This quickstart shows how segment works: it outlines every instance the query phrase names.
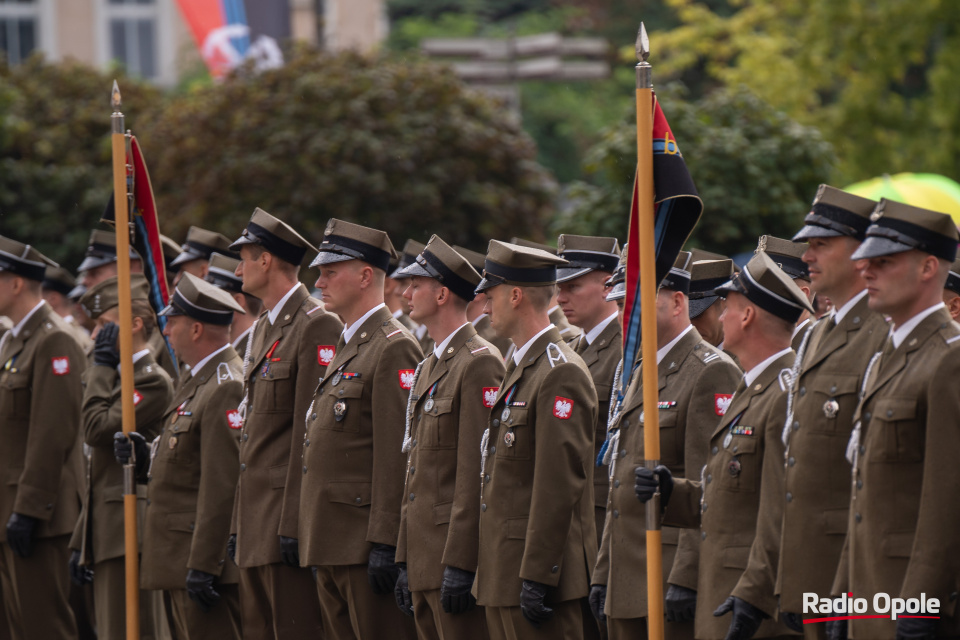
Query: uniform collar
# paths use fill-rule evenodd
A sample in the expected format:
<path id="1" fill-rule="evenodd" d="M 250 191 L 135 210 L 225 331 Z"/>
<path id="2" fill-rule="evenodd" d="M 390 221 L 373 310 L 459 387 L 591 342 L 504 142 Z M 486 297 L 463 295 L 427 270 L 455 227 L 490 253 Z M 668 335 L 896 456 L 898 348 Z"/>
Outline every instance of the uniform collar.
<path id="1" fill-rule="evenodd" d="M 435 357 L 439 360 L 446 349 L 455 336 L 466 326 L 471 324 L 468 322 L 462 325 L 455 330 L 441 343 L 435 346 L 434 351 Z"/>
<path id="2" fill-rule="evenodd" d="M 915 328 L 926 318 L 940 309 L 945 308 L 943 301 L 938 303 L 922 311 L 911 318 L 898 327 L 892 329 L 892 338 L 894 347 L 898 348 Z"/>
<path id="3" fill-rule="evenodd" d="M 302 284 L 298 281 L 278 302 L 268 313 L 268 318 L 272 326 L 275 323 L 280 313 L 286 303 Z"/>
<path id="4" fill-rule="evenodd" d="M 11 330 L 12 337 L 19 337 L 19 334 L 39 309 L 44 306 L 45 302 L 42 298 L 39 303 L 26 314 L 17 325 L 14 326 Z"/>
<path id="5" fill-rule="evenodd" d="M 693 325 L 690 324 L 677 336 L 669 343 L 657 351 L 657 365 L 661 362 L 675 345 L 688 333 L 693 329 Z"/>
<path id="6" fill-rule="evenodd" d="M 535 341 L 551 329 L 556 327 L 552 324 L 548 324 L 545 328 L 532 337 L 521 347 L 517 349 L 513 355 L 514 362 L 517 366 L 522 362 L 524 357 Z"/>
<path id="7" fill-rule="evenodd" d="M 844 318 L 853 308 L 858 303 L 867 295 L 868 291 L 864 289 L 854 296 L 834 312 L 834 321 L 838 326 Z"/>
<path id="8" fill-rule="evenodd" d="M 618 314 L 615 312 L 603 320 L 596 326 L 587 333 L 582 334 L 588 345 L 592 344 L 600 335 L 607 326 L 617 318 Z"/>
<path id="9" fill-rule="evenodd" d="M 810 323 L 811 319 L 808 317 L 801 323 L 795 326 L 792 334 L 791 339 L 796 338 L 797 334 L 804 330 Z"/>
<path id="10" fill-rule="evenodd" d="M 774 354 L 763 361 L 744 374 L 744 380 L 747 387 L 749 388 L 764 372 L 768 368 L 778 359 L 792 352 L 790 347 Z"/>
<path id="11" fill-rule="evenodd" d="M 350 341 L 362 325 L 367 320 L 376 312 L 381 309 L 386 309 L 385 303 L 380 303 L 369 310 L 353 324 L 349 326 L 344 325 L 343 334 L 342 334 L 345 344 L 350 342 Z"/>
<path id="12" fill-rule="evenodd" d="M 190 372 L 191 376 L 195 376 L 197 372 L 201 370 L 209 361 L 229 347 L 231 343 L 228 343 L 211 353 L 205 357 L 194 366 L 190 368 Z"/>

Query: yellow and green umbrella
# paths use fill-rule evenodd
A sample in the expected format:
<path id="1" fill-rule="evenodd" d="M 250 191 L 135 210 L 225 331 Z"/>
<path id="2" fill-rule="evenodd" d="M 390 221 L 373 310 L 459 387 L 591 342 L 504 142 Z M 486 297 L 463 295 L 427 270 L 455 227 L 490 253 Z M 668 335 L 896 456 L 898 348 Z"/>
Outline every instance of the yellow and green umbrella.
<path id="1" fill-rule="evenodd" d="M 886 175 L 846 186 L 844 190 L 850 193 L 875 200 L 884 198 L 948 214 L 960 225 L 960 184 L 951 179 L 940 175 L 923 173 L 900 173 L 892 176 Z"/>

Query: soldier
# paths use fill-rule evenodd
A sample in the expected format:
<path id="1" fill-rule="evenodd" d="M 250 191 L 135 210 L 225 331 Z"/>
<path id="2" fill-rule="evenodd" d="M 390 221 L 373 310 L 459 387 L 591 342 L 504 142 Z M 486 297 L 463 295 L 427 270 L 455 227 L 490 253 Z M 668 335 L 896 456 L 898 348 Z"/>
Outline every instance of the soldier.
<path id="1" fill-rule="evenodd" d="M 206 276 L 209 259 L 214 252 L 226 255 L 235 260 L 239 257 L 229 249 L 231 243 L 227 237 L 221 234 L 194 226 L 190 226 L 186 239 L 181 248 L 180 254 L 171 262 L 171 266 L 177 268 L 175 284 L 184 273 L 188 273 L 202 279 Z"/>
<path id="2" fill-rule="evenodd" d="M 622 332 L 615 301 L 608 301 L 606 282 L 612 275 L 619 262 L 620 250 L 616 238 L 580 236 L 561 234 L 558 239 L 558 255 L 571 264 L 557 270 L 558 301 L 567 321 L 581 330 L 581 334 L 569 343 L 588 366 L 598 398 L 598 418 L 595 430 L 595 460 L 606 438 L 607 424 L 614 373 L 622 357 Z M 601 465 L 594 469 L 595 518 L 599 545 L 605 519 L 608 485 L 607 466 Z"/>
<path id="3" fill-rule="evenodd" d="M 952 318 L 956 321 L 960 315 L 960 260 L 956 260 L 952 265 L 943 292 L 943 300 Z"/>
<path id="4" fill-rule="evenodd" d="M 342 326 L 337 317 L 325 311 L 320 301 L 311 297 L 298 279 L 300 263 L 312 245 L 284 223 L 257 207 L 241 237 L 230 247 L 242 256 L 236 274 L 243 279 L 243 291 L 262 300 L 266 312 L 261 314 L 252 332 L 244 363 L 244 397 L 240 410 L 244 418 L 239 454 L 240 467 L 228 551 L 240 569 L 240 599 L 244 638 L 315 638 L 321 632 L 322 622 L 310 572 L 299 567 L 298 526 L 304 419 L 318 380 L 324 375 Z"/>
<path id="5" fill-rule="evenodd" d="M 482 293 L 476 293 L 474 297 L 469 303 L 466 310 L 467 319 L 471 322 L 479 335 L 495 346 L 501 354 L 506 354 L 512 343 L 508 338 L 500 336 L 492 328 L 489 315 L 483 312 L 486 301 L 486 295 Z M 482 273 L 484 267 L 485 255 L 454 245 L 453 249 L 467 260 L 478 273 Z"/>
<path id="6" fill-rule="evenodd" d="M 466 307 L 482 277 L 464 259 L 435 234 L 415 262 L 403 270 L 409 284 L 403 295 L 409 302 L 411 319 L 427 327 L 436 347 L 418 368 L 407 409 L 407 429 L 403 447 L 408 453 L 396 560 L 401 567 L 396 589 L 398 607 L 414 618 L 420 639 L 466 639 L 487 637 L 484 612 L 476 607 L 471 591 L 477 567 L 478 498 L 480 491 L 480 443 L 486 424 L 486 414 L 496 396 L 504 371 L 502 356 L 493 345 L 478 336 L 472 324 L 466 320 Z"/>
<path id="7" fill-rule="evenodd" d="M 824 624 L 802 624 L 803 593 L 829 594 L 846 533 L 850 494 L 849 466 L 844 457 L 867 364 L 886 338 L 888 328 L 882 315 L 868 309 L 866 285 L 851 256 L 864 239 L 875 202 L 822 184 L 803 228 L 794 239 L 809 242 L 804 257 L 816 297 L 835 301 L 836 310 L 815 325 L 799 349 L 783 435 L 787 446 L 784 495 L 791 495 L 784 507 L 777 583 L 782 617 L 793 630 L 804 633 L 808 638 L 823 638 Z"/>
<path id="8" fill-rule="evenodd" d="M 664 508 L 663 524 L 701 528 L 701 546 L 696 613 L 696 637 L 705 640 L 746 640 L 752 637 L 769 638 L 790 634 L 785 624 L 768 619 L 777 615 L 777 600 L 774 593 L 782 511 L 783 455 L 782 429 L 788 386 L 795 355 L 790 346 L 793 330 L 802 310 L 812 310 L 807 297 L 765 252 L 758 252 L 738 275 L 717 290 L 728 299 L 723 318 L 726 342 L 747 370 L 710 441 L 706 464 L 701 474 L 702 481 L 674 478 L 666 466 L 635 468 L 637 498 L 645 503 L 657 489 L 656 471 Z M 732 611 L 732 620 L 722 617 Z"/>
<path id="9" fill-rule="evenodd" d="M 92 365 L 84 374 L 84 388 L 82 411 L 83 441 L 88 452 L 83 508 L 70 541 L 72 552 L 69 564 L 71 578 L 78 587 L 93 581 L 93 601 L 98 638 L 121 639 L 126 637 L 123 475 L 113 456 L 113 434 L 122 428 L 119 335 L 119 291 L 117 278 L 112 277 L 90 288 L 79 301 L 96 324 Z M 158 330 L 156 318 L 149 303 L 147 282 L 142 274 L 131 274 L 135 421 L 141 433 L 151 438 L 159 434 L 165 410 L 171 399 L 173 390 L 170 378 L 156 362 L 148 349 L 150 333 Z M 155 617 L 160 615 L 150 594 L 141 590 L 140 624 L 143 637 L 152 638 L 155 627 Z M 146 499 L 146 490 L 138 491 L 138 513 L 142 515 Z"/>
<path id="10" fill-rule="evenodd" d="M 173 261 L 177 259 L 181 252 L 180 245 L 167 236 L 160 234 L 160 238 L 164 259 L 166 275 L 169 290 L 174 289 L 173 281 L 176 275 L 179 270 L 179 266 L 173 265 Z"/>
<path id="11" fill-rule="evenodd" d="M 303 566 L 313 567 L 324 620 L 326 639 L 415 637 L 414 623 L 397 610 L 393 594 L 399 571 L 395 561 L 405 460 L 402 450 L 404 414 L 418 361 L 423 357 L 416 341 L 383 303 L 383 281 L 395 250 L 385 232 L 331 218 L 313 266 L 321 267 L 316 286 L 322 291 L 325 306 L 344 320 L 343 334 L 330 352 L 331 361 L 307 411 L 302 463 L 303 490 L 299 507 Z"/>
<path id="12" fill-rule="evenodd" d="M 166 410 L 163 431 L 153 446 L 153 457 L 143 433 L 114 433 L 114 451 L 118 462 L 126 465 L 135 447 L 139 482 L 148 482 L 148 501 L 144 520 L 141 588 L 164 590 L 167 617 L 177 637 L 185 640 L 216 637 L 241 638 L 237 568 L 224 560 L 239 467 L 237 462 L 241 418 L 237 408 L 242 398 L 242 361 L 228 341 L 232 315 L 244 311 L 227 292 L 184 272 L 168 306 L 160 313 L 168 318 L 165 331 L 180 359 L 189 366 L 189 375 L 182 376 Z"/>
<path id="13" fill-rule="evenodd" d="M 846 454 L 853 465 L 850 510 L 847 535 L 832 593 L 853 593 L 862 597 L 883 592 L 899 598 L 938 598 L 942 608 L 937 619 L 902 617 L 895 622 L 885 619 L 856 619 L 849 622 L 850 637 L 875 639 L 953 637 L 960 635 L 960 618 L 954 608 L 958 590 L 960 548 L 956 504 L 957 470 L 956 453 L 960 448 L 960 408 L 956 385 L 960 371 L 960 359 L 956 346 L 960 340 L 960 326 L 953 322 L 941 299 L 952 261 L 956 260 L 958 232 L 949 215 L 882 199 L 874 210 L 865 240 L 851 258 L 860 261 L 871 310 L 890 316 L 892 331 L 879 356 L 869 366 L 864 394 L 854 416 L 855 425 Z M 843 624 L 827 632 L 839 637 Z"/>
<path id="14" fill-rule="evenodd" d="M 402 295 L 407 285 L 405 276 L 400 275 L 401 271 L 415 262 L 416 258 L 422 251 L 425 245 L 412 239 L 407 239 L 405 243 L 401 254 L 395 263 L 391 262 L 390 269 L 384 281 L 384 302 L 395 318 L 409 331 L 413 334 L 420 325 L 409 317 L 409 305 Z"/>
<path id="15" fill-rule="evenodd" d="M 723 415 L 740 376 L 740 370 L 727 356 L 704 340 L 690 322 L 687 296 L 690 274 L 683 268 L 690 255 L 682 251 L 675 265 L 663 281 L 657 295 L 657 328 L 660 413 L 661 460 L 682 476 L 696 475 L 705 461 L 709 437 Z M 592 581 L 590 603 L 598 620 L 605 620 L 610 639 L 646 637 L 648 605 L 646 587 L 645 509 L 630 492 L 635 467 L 644 462 L 643 393 L 641 369 L 637 367 L 621 404 L 614 409 L 605 457 L 610 463 L 607 509 L 603 537 Z M 664 552 L 663 567 L 667 622 L 664 633 L 667 638 L 692 638 L 698 586 L 699 537 L 691 532 L 666 527 L 663 533 Z"/>
<path id="16" fill-rule="evenodd" d="M 550 303 L 548 310 L 548 315 L 550 320 L 558 329 L 563 339 L 569 341 L 579 336 L 579 330 L 568 322 L 559 305 L 555 294 Z M 556 249 L 548 245 L 515 237 L 511 239 L 511 243 L 523 247 L 539 249 L 551 253 L 556 253 Z"/>
<path id="17" fill-rule="evenodd" d="M 814 295 L 812 291 L 808 267 L 802 258 L 807 249 L 807 243 L 787 240 L 767 235 L 760 237 L 756 251 L 766 252 L 777 265 L 792 278 L 794 282 L 807 296 L 811 303 L 812 308 Z M 804 311 L 797 322 L 794 331 L 790 347 L 797 353 L 805 333 L 809 329 L 813 312 Z"/>
<path id="18" fill-rule="evenodd" d="M 80 347 L 63 321 L 42 298 L 42 281 L 47 267 L 58 265 L 30 246 L 0 235 L 0 316 L 7 316 L 14 325 L 0 340 L 0 441 L 0 469 L 4 469 L 5 489 L 0 500 L 0 517 L 6 526 L 0 533 L 0 580 L 5 614 L 14 638 L 71 639 L 78 637 L 76 623 L 68 601 L 69 581 L 65 568 L 69 559 L 68 538 L 79 513 L 78 487 L 82 481 L 82 456 L 79 445 L 80 408 L 82 395 L 81 376 L 87 361 Z"/>
<path id="19" fill-rule="evenodd" d="M 235 351 L 243 358 L 246 352 L 250 334 L 255 321 L 262 311 L 263 306 L 260 300 L 242 290 L 242 279 L 236 276 L 236 271 L 240 261 L 219 253 L 214 252 L 210 256 L 205 280 L 226 291 L 243 310 L 240 314 L 234 313 L 232 323 L 230 327 L 230 340 Z"/>
<path id="20" fill-rule="evenodd" d="M 597 418 L 597 398 L 587 366 L 550 322 L 547 312 L 555 296 L 556 269 L 569 263 L 551 252 L 491 240 L 486 258 L 484 276 L 478 288 L 489 296 L 485 309 L 496 331 L 510 337 L 518 348 L 508 360 L 506 374 L 490 413 L 489 427 L 483 438 L 481 511 L 478 571 L 473 590 L 479 604 L 486 607 L 486 619 L 491 638 L 580 638 L 583 626 L 580 601 L 589 591 L 589 572 L 596 555 L 593 485 L 593 435 Z"/>
<path id="21" fill-rule="evenodd" d="M 725 300 L 715 293 L 715 288 L 730 280 L 734 273 L 734 265 L 732 260 L 724 258 L 719 260 L 708 260 L 693 262 L 690 270 L 691 276 L 689 299 L 689 311 L 691 323 L 709 344 L 722 350 L 724 341 L 723 328 L 720 318 L 725 307 Z"/>
<path id="22" fill-rule="evenodd" d="M 73 312 L 73 304 L 69 298 L 70 292 L 77 286 L 76 279 L 65 269 L 61 267 L 47 267 L 42 285 L 43 298 L 71 329 L 73 335 L 87 354 L 94 346 L 89 333 L 75 320 Z"/>

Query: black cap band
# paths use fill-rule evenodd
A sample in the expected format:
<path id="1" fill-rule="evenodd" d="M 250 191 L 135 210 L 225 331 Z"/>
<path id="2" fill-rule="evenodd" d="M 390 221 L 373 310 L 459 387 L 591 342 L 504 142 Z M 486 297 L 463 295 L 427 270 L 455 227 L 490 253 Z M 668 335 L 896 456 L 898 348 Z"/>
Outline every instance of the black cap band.
<path id="1" fill-rule="evenodd" d="M 475 296 L 475 286 L 457 274 L 428 250 L 424 250 L 422 254 L 416 257 L 416 262 L 442 284 L 448 288 L 456 295 L 468 302 L 472 301 Z"/>
<path id="2" fill-rule="evenodd" d="M 613 272 L 616 268 L 619 262 L 619 257 L 613 254 L 579 250 L 569 250 L 559 255 L 568 261 L 570 265 L 564 265 L 563 269 L 590 269 L 608 272 Z"/>
<path id="3" fill-rule="evenodd" d="M 333 235 L 327 235 L 319 248 L 320 253 L 325 252 L 341 253 L 363 261 L 384 271 L 389 271 L 391 259 L 390 253 L 379 248 L 357 240 L 343 236 Z"/>
<path id="4" fill-rule="evenodd" d="M 170 302 L 170 306 L 181 314 L 188 316 L 201 322 L 206 323 L 223 326 L 231 324 L 233 319 L 233 311 L 216 311 L 199 307 L 192 304 L 184 298 L 178 290 L 175 290 Z"/>
<path id="5" fill-rule="evenodd" d="M 256 239 L 256 243 L 272 254 L 285 261 L 298 266 L 302 263 L 306 250 L 307 249 L 290 243 L 280 238 L 259 225 L 250 221 L 243 235 L 251 235 Z"/>
<path id="6" fill-rule="evenodd" d="M 744 269 L 741 273 L 733 278 L 732 283 L 737 291 L 762 309 L 784 320 L 794 323 L 799 319 L 804 310 L 801 306 L 787 300 L 760 286 L 750 275 L 748 270 Z"/>
<path id="7" fill-rule="evenodd" d="M 69 294 L 74 288 L 68 284 L 54 279 L 45 278 L 42 282 L 42 288 L 60 293 L 61 295 L 68 296 Z"/>
<path id="8" fill-rule="evenodd" d="M 715 289 L 724 284 L 730 280 L 730 276 L 720 276 L 722 277 L 699 279 L 701 280 L 691 281 L 689 299 L 699 299 L 716 296 Z"/>
<path id="9" fill-rule="evenodd" d="M 956 293 L 960 296 L 960 275 L 955 272 L 951 270 L 948 274 L 947 280 L 945 284 L 945 288 Z"/>
<path id="10" fill-rule="evenodd" d="M 815 203 L 803 222 L 807 225 L 820 226 L 837 232 L 843 235 L 853 237 L 862 241 L 865 237 L 867 228 L 871 225 L 869 219 L 855 214 L 836 206 L 823 203 Z"/>
<path id="11" fill-rule="evenodd" d="M 208 282 L 224 290 L 236 293 L 243 293 L 242 288 L 242 281 L 237 279 L 234 277 L 228 277 L 209 269 L 204 279 Z"/>
<path id="12" fill-rule="evenodd" d="M 556 282 L 556 266 L 552 266 L 540 268 L 515 268 L 502 265 L 487 259 L 484 266 L 485 278 L 487 273 L 491 274 L 502 280 L 526 283 L 533 283 Z"/>
<path id="13" fill-rule="evenodd" d="M 953 238 L 941 235 L 922 226 L 906 221 L 885 216 L 880 218 L 868 228 L 867 236 L 887 239 L 930 254 L 952 263 L 956 259 L 957 249 L 957 241 Z"/>
<path id="14" fill-rule="evenodd" d="M 11 273 L 36 281 L 43 282 L 45 275 L 47 265 L 41 262 L 25 261 L 10 254 L 0 251 L 0 270 Z"/>
<path id="15" fill-rule="evenodd" d="M 767 254 L 783 271 L 793 279 L 800 278 L 809 280 L 809 270 L 807 265 L 800 259 L 795 257 L 782 254 L 767 252 Z"/>
<path id="16" fill-rule="evenodd" d="M 661 287 L 666 289 L 680 292 L 685 295 L 689 295 L 691 281 L 689 272 L 676 268 L 671 268 L 662 281 Z"/>

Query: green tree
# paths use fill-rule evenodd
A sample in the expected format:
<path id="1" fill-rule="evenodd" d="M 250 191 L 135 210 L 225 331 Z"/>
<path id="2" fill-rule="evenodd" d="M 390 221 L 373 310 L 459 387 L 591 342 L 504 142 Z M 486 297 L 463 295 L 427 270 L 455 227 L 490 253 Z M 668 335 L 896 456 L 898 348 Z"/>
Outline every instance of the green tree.
<path id="1" fill-rule="evenodd" d="M 539 234 L 549 214 L 554 186 L 550 175 L 535 162 L 536 149 L 531 139 L 492 102 L 463 88 L 452 73 L 432 64 L 346 54 L 331 56 L 300 47 L 291 52 L 284 67 L 254 76 L 239 73 L 219 84 L 176 97 L 153 123 L 143 141 L 166 230 L 178 238 L 191 223 L 235 235 L 257 205 L 283 218 L 314 241 L 319 241 L 328 217 L 342 218 L 388 231 L 399 245 L 407 236 L 426 241 L 433 231 L 451 242 L 483 248 L 487 238 Z"/>
<path id="2" fill-rule="evenodd" d="M 50 64 L 35 55 L 22 65 L 11 67 L 0 61 L 0 233 L 35 245 L 45 254 L 72 269 L 79 263 L 91 229 L 96 226 L 107 202 L 112 187 L 110 133 L 110 93 L 114 76 L 118 79 L 123 97 L 123 109 L 130 125 L 136 128 L 161 98 L 157 90 L 120 72 L 105 74 L 75 63 Z"/>
<path id="3" fill-rule="evenodd" d="M 815 128 L 801 126 L 742 87 L 716 92 L 697 102 L 678 100 L 678 90 L 673 88 L 674 98 L 664 97 L 660 100 L 704 205 L 704 213 L 691 239 L 692 245 L 731 254 L 752 249 L 762 233 L 790 237 L 799 227 L 819 184 L 829 175 L 834 159 L 832 149 Z M 591 150 L 585 165 L 592 181 L 575 183 L 567 190 L 565 207 L 552 223 L 555 233 L 578 233 L 626 237 L 632 185 L 636 164 L 636 118 L 632 110 L 627 118 L 607 130 L 602 141 Z"/>

